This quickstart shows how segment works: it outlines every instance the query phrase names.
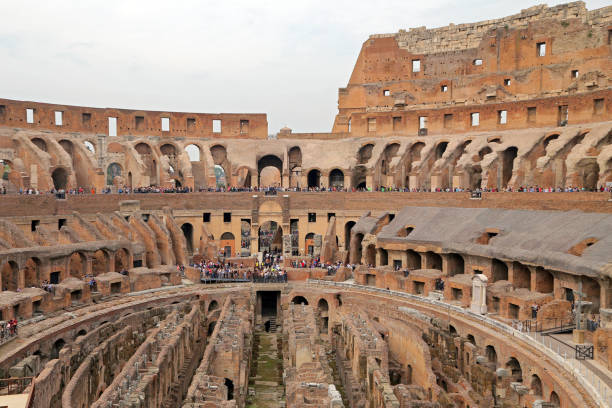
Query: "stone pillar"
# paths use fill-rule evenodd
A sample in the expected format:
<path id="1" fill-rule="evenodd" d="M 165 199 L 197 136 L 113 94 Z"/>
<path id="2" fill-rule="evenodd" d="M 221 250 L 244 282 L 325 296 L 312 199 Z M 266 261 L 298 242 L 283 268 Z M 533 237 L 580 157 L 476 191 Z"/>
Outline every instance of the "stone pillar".
<path id="1" fill-rule="evenodd" d="M 349 190 L 353 187 L 351 184 L 351 175 L 349 172 L 345 172 L 344 175 L 344 188 L 348 190 Z"/>
<path id="2" fill-rule="evenodd" d="M 35 189 L 39 188 L 38 187 L 38 177 L 37 164 L 32 164 L 30 167 L 30 188 Z M 54 186 L 49 186 L 52 187 Z"/>
<path id="3" fill-rule="evenodd" d="M 472 299 L 470 309 L 473 313 L 482 314 L 487 314 L 486 295 L 486 287 L 488 279 L 485 275 L 481 274 L 475 274 L 472 279 Z"/>
<path id="4" fill-rule="evenodd" d="M 325 172 L 327 173 L 321 173 L 320 180 L 320 185 L 321 185 L 326 188 L 329 187 L 330 183 L 329 176 L 329 172 Z"/>
<path id="5" fill-rule="evenodd" d="M 462 175 L 453 175 L 452 178 L 452 184 L 451 188 L 463 188 L 465 187 L 462 181 L 463 178 Z"/>
<path id="6" fill-rule="evenodd" d="M 374 190 L 373 181 L 373 177 L 371 174 L 367 174 L 366 177 L 366 188 L 373 191 Z"/>
<path id="7" fill-rule="evenodd" d="M 417 175 L 410 175 L 409 178 L 409 185 L 410 189 L 414 189 L 419 188 Z"/>
<path id="8" fill-rule="evenodd" d="M 432 191 L 436 189 L 437 188 L 441 187 L 441 176 L 439 175 L 431 175 L 430 180 L 430 187 Z"/>

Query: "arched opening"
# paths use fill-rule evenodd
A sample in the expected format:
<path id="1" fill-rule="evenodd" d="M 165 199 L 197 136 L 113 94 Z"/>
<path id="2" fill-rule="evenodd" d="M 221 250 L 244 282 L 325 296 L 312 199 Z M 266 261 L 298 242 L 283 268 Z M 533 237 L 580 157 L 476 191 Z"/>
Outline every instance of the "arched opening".
<path id="1" fill-rule="evenodd" d="M 46 142 L 43 139 L 39 138 L 35 138 L 31 139 L 31 141 L 37 148 L 45 152 L 49 151 L 48 150 Z"/>
<path id="2" fill-rule="evenodd" d="M 372 154 L 374 146 L 373 144 L 366 144 L 359 149 L 357 155 L 357 163 L 360 164 L 365 164 L 369 161 L 372 156 Z"/>
<path id="3" fill-rule="evenodd" d="M 268 221 L 260 226 L 258 234 L 258 244 L 259 252 L 275 254 L 282 253 L 282 240 L 283 232 L 282 228 L 274 221 Z"/>
<path id="4" fill-rule="evenodd" d="M 100 249 L 95 251 L 92 257 L 92 271 L 95 276 L 105 273 L 109 271 L 109 256 L 104 250 Z"/>
<path id="5" fill-rule="evenodd" d="M 491 273 L 492 277 L 492 281 L 495 282 L 502 280 L 507 281 L 508 279 L 508 267 L 506 263 L 497 259 L 493 259 L 492 262 Z"/>
<path id="6" fill-rule="evenodd" d="M 281 178 L 283 167 L 283 161 L 278 157 L 274 155 L 265 155 L 258 160 L 258 185 L 262 187 L 281 186 Z M 266 170 L 264 173 L 264 169 Z M 271 167 L 268 169 L 266 168 Z M 269 183 L 271 184 L 264 184 Z"/>
<path id="7" fill-rule="evenodd" d="M 68 180 L 68 173 L 66 169 L 62 167 L 59 167 L 53 171 L 51 176 L 53 181 L 54 189 L 59 190 L 66 189 Z"/>
<path id="8" fill-rule="evenodd" d="M 485 353 L 487 358 L 490 363 L 497 364 L 497 355 L 494 346 L 490 345 L 488 345 L 487 347 L 486 345 Z"/>
<path id="9" fill-rule="evenodd" d="M 220 240 L 220 247 L 223 252 L 225 258 L 230 257 L 235 253 L 235 239 L 234 235 L 230 232 L 226 232 L 221 235 Z"/>
<path id="10" fill-rule="evenodd" d="M 301 305 L 307 305 L 309 304 L 306 298 L 302 296 L 295 296 L 291 301 L 292 304 Z"/>
<path id="11" fill-rule="evenodd" d="M 452 337 L 454 337 L 458 336 L 458 333 L 456 329 L 453 325 L 449 325 L 449 332 Z"/>
<path id="12" fill-rule="evenodd" d="M 394 156 L 395 157 L 400 146 L 398 143 L 393 143 L 386 146 L 384 150 L 382 155 L 382 159 L 380 163 L 381 171 L 381 175 L 390 175 L 390 164 Z"/>
<path id="13" fill-rule="evenodd" d="M 314 254 L 314 233 L 307 233 L 305 237 L 305 244 L 304 248 L 307 255 L 313 256 Z"/>
<path id="14" fill-rule="evenodd" d="M 172 144 L 166 143 L 160 147 L 160 151 L 162 155 L 168 156 L 169 158 L 174 159 L 176 156 L 176 147 Z"/>
<path id="15" fill-rule="evenodd" d="M 543 146 L 545 150 L 549 144 L 552 141 L 558 139 L 560 135 L 558 134 L 554 134 L 547 136 L 543 141 Z"/>
<path id="16" fill-rule="evenodd" d="M 308 187 L 311 188 L 315 188 L 320 187 L 321 183 L 321 174 L 319 170 L 314 169 L 310 171 L 309 170 L 307 177 Z"/>
<path id="17" fill-rule="evenodd" d="M 475 346 L 476 346 L 476 343 L 475 338 L 472 334 L 468 334 L 467 337 L 466 336 L 468 342 Z"/>
<path id="18" fill-rule="evenodd" d="M 367 170 L 365 166 L 361 165 L 357 165 L 353 170 L 352 180 L 351 182 L 354 189 L 363 190 L 367 188 L 366 181 Z"/>
<path id="19" fill-rule="evenodd" d="M 385 266 L 388 265 L 388 252 L 387 250 L 383 248 L 379 248 L 378 251 L 380 263 L 379 265 L 381 266 Z"/>
<path id="20" fill-rule="evenodd" d="M 476 190 L 481 189 L 482 185 L 482 169 L 480 165 L 472 166 L 467 168 L 469 179 L 469 187 L 472 191 Z"/>
<path id="21" fill-rule="evenodd" d="M 420 269 L 422 264 L 421 255 L 417 252 L 413 250 L 409 249 L 411 250 L 407 250 L 407 269 L 411 270 Z"/>
<path id="22" fill-rule="evenodd" d="M 553 293 L 554 289 L 554 278 L 551 272 L 541 267 L 536 267 L 536 276 L 535 285 L 536 283 L 535 291 L 542 293 Z"/>
<path id="23" fill-rule="evenodd" d="M 2 267 L 1 275 L 2 287 L 2 291 L 16 291 L 19 287 L 19 269 L 17 263 L 13 261 L 7 261 Z"/>
<path id="24" fill-rule="evenodd" d="M 485 156 L 493 152 L 490 146 L 485 146 L 479 150 L 478 154 L 478 158 L 475 160 L 473 161 L 479 162 L 483 160 Z"/>
<path id="25" fill-rule="evenodd" d="M 517 156 L 518 152 L 517 148 L 513 146 L 508 148 L 503 152 L 502 157 L 503 162 L 502 163 L 502 183 L 501 187 L 506 188 L 512 176 L 513 171 L 514 161 Z"/>
<path id="26" fill-rule="evenodd" d="M 442 259 L 440 255 L 436 253 L 429 251 L 425 253 L 427 266 L 426 264 L 426 269 L 431 269 L 442 270 Z"/>
<path id="27" fill-rule="evenodd" d="M 122 168 L 120 164 L 116 163 L 112 163 L 108 166 L 107 171 L 106 185 L 114 185 L 115 176 L 116 177 L 121 177 L 122 173 Z"/>
<path id="28" fill-rule="evenodd" d="M 193 228 L 192 224 L 188 223 L 183 223 L 185 224 L 181 225 L 181 229 L 185 238 L 186 242 L 187 250 L 190 254 L 193 253 Z"/>
<path id="29" fill-rule="evenodd" d="M 87 261 L 85 255 L 79 252 L 75 252 L 70 256 L 69 263 L 69 272 L 70 276 L 81 279 L 85 276 L 87 269 Z"/>
<path id="30" fill-rule="evenodd" d="M 437 160 L 441 158 L 444 154 L 448 146 L 448 142 L 441 142 L 436 146 L 435 153 L 435 159 Z"/>
<path id="31" fill-rule="evenodd" d="M 227 400 L 229 401 L 234 400 L 234 386 L 233 381 L 227 378 L 225 378 L 224 383 L 227 389 Z"/>
<path id="32" fill-rule="evenodd" d="M 600 285 L 598 281 L 590 277 L 582 276 L 582 287 L 586 302 L 587 301 L 592 302 L 592 310 L 594 313 L 598 313 L 600 306 Z"/>
<path id="33" fill-rule="evenodd" d="M 531 390 L 533 395 L 542 397 L 541 396 L 543 395 L 542 384 L 541 380 L 538 375 L 534 374 L 533 374 L 531 378 L 531 382 L 530 387 Z"/>
<path id="34" fill-rule="evenodd" d="M 216 321 L 213 321 L 209 323 L 207 327 L 207 336 L 210 337 L 213 333 L 216 325 Z"/>
<path id="35" fill-rule="evenodd" d="M 216 187 L 219 188 L 225 188 L 227 185 L 227 181 L 225 171 L 222 166 L 218 165 L 214 165 L 214 171 L 216 183 Z"/>
<path id="36" fill-rule="evenodd" d="M 119 248 L 115 253 L 115 271 L 120 272 L 127 271 L 131 267 L 130 263 L 130 259 L 129 252 L 124 248 Z"/>
<path id="37" fill-rule="evenodd" d="M 344 175 L 342 171 L 338 169 L 334 169 L 330 172 L 329 179 L 330 177 L 329 183 L 330 188 L 341 189 L 344 187 Z"/>
<path id="38" fill-rule="evenodd" d="M 344 242 L 345 250 L 349 251 L 350 247 L 350 243 L 351 231 L 352 227 L 356 224 L 355 221 L 349 221 L 345 224 L 344 231 Z"/>
<path id="39" fill-rule="evenodd" d="M 73 145 L 71 141 L 63 139 L 58 142 L 59 144 L 68 155 L 72 158 L 73 156 L 74 151 L 73 149 Z"/>
<path id="40" fill-rule="evenodd" d="M 53 344 L 50 356 L 51 359 L 56 359 L 59 357 L 59 353 L 60 351 L 65 345 L 66 344 L 64 340 L 60 338 L 61 339 L 56 340 Z"/>
<path id="41" fill-rule="evenodd" d="M 530 289 L 531 283 L 531 272 L 528 267 L 520 263 L 515 261 L 513 264 L 513 281 L 512 283 L 515 288 L 523 288 Z"/>
<path id="42" fill-rule="evenodd" d="M 599 175 L 600 169 L 598 163 L 594 159 L 589 161 L 584 160 L 577 166 L 581 181 L 582 187 L 588 191 L 596 191 L 599 179 Z"/>
<path id="43" fill-rule="evenodd" d="M 25 287 L 37 287 L 40 281 L 40 267 L 41 263 L 40 259 L 36 258 L 29 258 L 26 262 L 24 268 L 24 273 Z"/>
<path id="44" fill-rule="evenodd" d="M 219 308 L 219 305 L 217 301 L 216 300 L 212 300 L 209 304 L 208 308 L 208 312 L 214 311 L 215 310 Z"/>
<path id="45" fill-rule="evenodd" d="M 142 142 L 135 145 L 135 149 L 139 155 L 144 164 L 146 168 L 145 175 L 149 176 L 149 185 L 157 185 L 157 163 L 153 156 L 152 148 L 147 144 Z"/>
<path id="46" fill-rule="evenodd" d="M 301 149 L 297 146 L 293 146 L 289 151 L 288 156 L 290 175 L 290 187 L 303 187 L 300 185 L 301 179 L 300 181 L 302 170 L 302 156 Z"/>
<path id="47" fill-rule="evenodd" d="M 513 357 L 512 356 L 506 364 L 505 367 L 511 374 L 512 382 L 521 382 L 523 381 L 522 376 L 522 370 L 520 364 L 516 358 Z"/>
<path id="48" fill-rule="evenodd" d="M 76 337 L 85 336 L 87 333 L 87 331 L 83 329 L 82 329 L 78 331 Z"/>
<path id="49" fill-rule="evenodd" d="M 453 276 L 459 274 L 464 274 L 465 269 L 464 262 L 464 258 L 460 255 L 455 253 L 451 253 L 447 255 L 447 264 L 448 270 L 447 272 L 448 276 Z"/>
<path id="50" fill-rule="evenodd" d="M 372 266 L 376 266 L 376 249 L 374 244 L 369 244 L 366 248 L 366 257 L 365 261 L 366 265 Z"/>
<path id="51" fill-rule="evenodd" d="M 362 241 L 364 237 L 363 233 L 358 233 L 351 237 L 350 258 L 350 262 L 354 264 L 361 264 L 362 262 L 363 251 L 362 246 Z"/>
<path id="52" fill-rule="evenodd" d="M 319 300 L 318 305 L 318 313 L 321 320 L 320 321 L 321 332 L 327 332 L 329 323 L 329 307 L 328 302 L 324 299 L 323 298 Z"/>
<path id="53" fill-rule="evenodd" d="M 84 141 L 83 143 L 86 149 L 93 154 L 97 153 L 96 152 L 96 150 L 94 144 L 89 141 Z"/>
<path id="54" fill-rule="evenodd" d="M 555 407 L 559 407 L 561 406 L 560 399 L 558 395 L 555 391 L 552 391 L 550 397 L 549 402 L 553 404 L 554 404 Z"/>

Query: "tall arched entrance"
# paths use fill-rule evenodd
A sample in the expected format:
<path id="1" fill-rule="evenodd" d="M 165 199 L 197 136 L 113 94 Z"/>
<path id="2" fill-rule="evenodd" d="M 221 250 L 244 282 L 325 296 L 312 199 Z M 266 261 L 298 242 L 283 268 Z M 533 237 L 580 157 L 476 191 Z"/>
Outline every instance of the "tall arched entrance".
<path id="1" fill-rule="evenodd" d="M 261 187 L 267 187 L 271 185 L 266 185 L 266 183 L 275 183 L 282 184 L 282 174 L 283 164 L 282 160 L 278 157 L 274 155 L 268 155 L 261 157 L 258 161 L 258 185 Z"/>
<path id="2" fill-rule="evenodd" d="M 278 254 L 282 253 L 282 238 L 283 234 L 282 227 L 278 225 L 275 221 L 268 221 L 261 225 L 259 229 L 259 233 L 258 246 L 259 252 Z"/>

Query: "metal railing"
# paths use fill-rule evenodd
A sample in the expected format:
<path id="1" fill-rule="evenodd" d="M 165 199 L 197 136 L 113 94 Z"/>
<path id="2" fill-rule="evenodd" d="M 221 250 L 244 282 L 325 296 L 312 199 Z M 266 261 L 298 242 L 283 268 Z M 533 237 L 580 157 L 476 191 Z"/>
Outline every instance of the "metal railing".
<path id="1" fill-rule="evenodd" d="M 595 384 L 595 376 L 591 370 L 590 375 L 591 381 L 588 380 L 587 369 L 585 365 L 575 365 L 553 350 L 549 342 L 549 347 L 525 333 L 519 331 L 508 325 L 501 322 L 460 307 L 436 300 L 403 292 L 396 291 L 374 287 L 341 282 L 325 281 L 309 278 L 307 282 L 327 286 L 341 287 L 391 295 L 442 308 L 446 311 L 451 311 L 479 321 L 526 343 L 543 353 L 556 362 L 561 370 L 567 370 L 586 391 L 601 408 L 610 408 L 612 405 L 606 402 L 606 398 L 612 395 L 608 389 L 607 385 L 604 384 L 597 378 L 598 385 Z M 585 373 L 580 372 L 584 366 Z M 603 394 L 599 391 L 603 390 Z"/>
<path id="2" fill-rule="evenodd" d="M 9 395 L 22 394 L 25 389 L 32 383 L 34 377 L 21 377 L 19 378 L 4 378 L 0 379 L 0 395 Z"/>

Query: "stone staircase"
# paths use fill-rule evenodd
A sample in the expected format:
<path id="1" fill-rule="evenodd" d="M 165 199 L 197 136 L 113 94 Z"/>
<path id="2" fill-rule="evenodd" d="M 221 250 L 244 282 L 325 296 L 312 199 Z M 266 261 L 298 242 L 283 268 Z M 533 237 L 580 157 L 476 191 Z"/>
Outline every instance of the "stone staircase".
<path id="1" fill-rule="evenodd" d="M 269 322 L 270 326 L 269 327 L 269 332 L 272 333 L 276 333 L 277 330 L 276 317 L 270 317 Z"/>

